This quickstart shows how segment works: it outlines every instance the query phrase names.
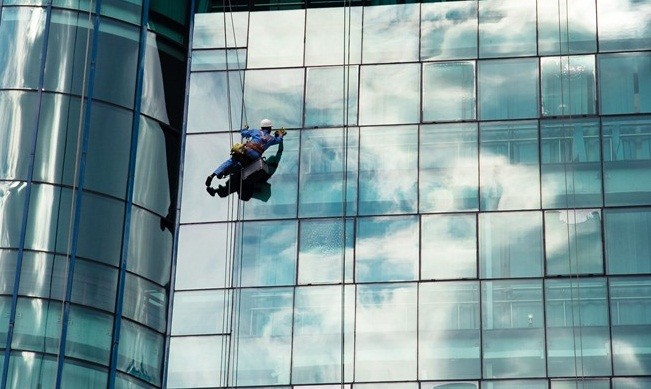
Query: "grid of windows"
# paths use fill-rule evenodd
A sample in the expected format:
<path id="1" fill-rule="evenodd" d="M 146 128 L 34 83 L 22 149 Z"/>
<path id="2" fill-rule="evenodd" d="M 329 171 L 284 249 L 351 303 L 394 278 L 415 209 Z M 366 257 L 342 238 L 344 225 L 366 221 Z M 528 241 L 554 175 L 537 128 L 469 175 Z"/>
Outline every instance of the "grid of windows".
<path id="1" fill-rule="evenodd" d="M 649 348 L 651 293 L 649 234 L 651 195 L 651 34 L 648 25 L 649 5 L 630 0 L 567 1 L 493 0 L 196 15 L 195 21 L 170 361 L 167 383 L 170 388 L 209 387 L 340 388 L 431 388 L 631 388 L 648 384 L 651 371 Z M 227 199 L 208 196 L 203 181 L 240 136 L 235 130 L 247 123 L 254 127 L 265 116 L 289 130 L 282 148 L 267 150 L 267 155 L 282 154 L 282 161 L 269 181 L 269 197 L 238 202 L 236 193 Z M 616 21 L 631 20 L 625 29 Z"/>

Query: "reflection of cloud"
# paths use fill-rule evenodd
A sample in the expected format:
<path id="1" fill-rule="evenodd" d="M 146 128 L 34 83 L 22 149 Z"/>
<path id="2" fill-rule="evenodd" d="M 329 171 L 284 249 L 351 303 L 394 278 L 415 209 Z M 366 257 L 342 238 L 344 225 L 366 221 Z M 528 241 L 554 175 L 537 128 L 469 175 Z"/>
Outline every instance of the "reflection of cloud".
<path id="1" fill-rule="evenodd" d="M 421 4 L 422 14 L 421 28 L 422 38 L 421 56 L 425 59 L 439 58 L 450 58 L 460 55 L 470 57 L 476 55 L 477 14 L 475 2 L 456 2 L 454 3 L 443 3 Z"/>
<path id="2" fill-rule="evenodd" d="M 503 0 L 498 2 L 479 2 L 480 13 L 480 41 L 485 50 L 492 52 L 494 54 L 527 51 L 536 50 L 536 32 L 536 0 Z"/>
<path id="3" fill-rule="evenodd" d="M 649 21 L 651 14 L 651 4 L 647 1 L 625 0 L 612 0 L 608 1 L 599 1 L 598 13 L 600 37 L 603 38 L 602 34 L 607 35 L 609 39 L 621 36 L 631 37 L 632 36 L 647 36 L 650 28 Z"/>
<path id="4" fill-rule="evenodd" d="M 505 156 L 487 153 L 483 153 L 481 159 L 482 168 L 481 173 L 481 185 L 482 203 L 487 210 L 515 209 L 533 209 L 539 207 L 540 201 L 538 178 L 539 172 L 537 164 L 511 164 Z"/>

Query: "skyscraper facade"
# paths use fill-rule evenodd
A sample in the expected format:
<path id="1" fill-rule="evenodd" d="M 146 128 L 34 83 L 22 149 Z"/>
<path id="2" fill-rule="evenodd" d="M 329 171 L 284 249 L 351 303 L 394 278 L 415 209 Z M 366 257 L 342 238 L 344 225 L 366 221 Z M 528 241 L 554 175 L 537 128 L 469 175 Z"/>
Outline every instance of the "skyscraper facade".
<path id="1" fill-rule="evenodd" d="M 237 3 L 221 3 L 195 16 L 182 182 L 182 196 L 167 381 L 169 388 L 224 387 L 303 388 L 644 388 L 651 384 L 651 2 L 630 0 L 486 0 L 395 4 Z M 224 159 L 245 123 L 255 128 L 263 117 L 288 130 L 283 147 L 268 149 L 267 156 L 282 156 L 277 170 L 254 198 L 209 196 L 203 180 Z"/>

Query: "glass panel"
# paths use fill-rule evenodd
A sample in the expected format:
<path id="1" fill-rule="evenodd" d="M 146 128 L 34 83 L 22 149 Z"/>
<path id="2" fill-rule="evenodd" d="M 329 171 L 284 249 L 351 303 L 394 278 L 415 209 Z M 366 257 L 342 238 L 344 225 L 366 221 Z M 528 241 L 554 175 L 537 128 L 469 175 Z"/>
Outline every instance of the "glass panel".
<path id="1" fill-rule="evenodd" d="M 342 362 L 344 365 L 346 381 L 352 380 L 353 366 L 354 300 L 355 296 L 353 287 L 346 286 L 344 290 L 339 286 L 307 287 L 296 288 L 294 334 L 292 356 L 293 361 L 292 372 L 292 383 L 301 383 L 342 382 Z M 341 307 L 345 300 L 344 308 Z"/>
<path id="2" fill-rule="evenodd" d="M 526 122 L 488 123 L 480 125 L 480 210 L 535 209 L 540 208 L 540 199 L 539 144 L 537 122 Z"/>
<path id="3" fill-rule="evenodd" d="M 417 288 L 415 283 L 410 284 L 372 285 L 358 285 L 357 290 L 357 298 L 355 350 L 355 379 L 361 381 L 390 381 L 413 380 L 417 377 Z"/>
<path id="4" fill-rule="evenodd" d="M 541 92 L 542 96 L 541 105 L 542 116 L 590 115 L 595 114 L 596 107 L 595 61 L 593 55 L 586 56 L 554 57 L 541 58 Z"/>
<path id="5" fill-rule="evenodd" d="M 22 224 L 22 219 L 25 202 L 25 196 L 27 183 L 22 182 L 0 181 L 0 247 L 19 247 Z"/>
<path id="6" fill-rule="evenodd" d="M 568 121 L 541 121 L 541 160 L 542 202 L 543 208 L 570 208 L 602 205 L 602 197 L 601 162 L 599 125 L 596 120 L 584 119 Z"/>
<path id="7" fill-rule="evenodd" d="M 191 74 L 189 88 L 187 133 L 225 131 L 242 127 L 243 115 L 242 104 L 243 72 L 203 72 Z"/>
<path id="8" fill-rule="evenodd" d="M 247 71 L 245 79 L 245 94 L 244 98 L 247 109 L 247 115 L 253 128 L 261 119 L 266 118 L 271 119 L 275 127 L 298 128 L 302 126 L 302 117 L 304 78 L 304 68 L 296 69 L 279 69 Z"/>
<path id="9" fill-rule="evenodd" d="M 545 347 L 542 284 L 538 281 L 526 280 L 528 281 L 488 281 L 482 282 L 482 321 L 483 373 L 484 377 L 518 377 L 545 376 Z"/>
<path id="10" fill-rule="evenodd" d="M 131 377 L 118 371 L 115 376 L 115 387 L 123 389 L 156 389 L 156 387 L 145 383 L 133 377 Z"/>
<path id="11" fill-rule="evenodd" d="M 11 388 L 32 389 L 54 389 L 56 380 L 57 368 L 57 361 L 56 356 L 45 356 L 41 354 L 23 351 L 12 353 L 9 362 L 9 370 L 7 376 L 7 387 Z"/>
<path id="12" fill-rule="evenodd" d="M 478 112 L 480 120 L 503 119 L 534 118 L 538 116 L 538 66 L 537 59 L 527 58 L 525 59 L 515 59 L 480 61 L 478 65 L 478 78 L 479 82 L 478 91 L 479 101 Z M 485 4 L 490 2 L 481 2 Z"/>
<path id="13" fill-rule="evenodd" d="M 394 5 L 372 6 L 364 8 L 364 24 L 362 40 L 362 55 L 363 63 L 394 62 L 404 62 L 417 61 L 419 57 L 419 20 L 420 4 L 396 4 Z"/>
<path id="14" fill-rule="evenodd" d="M 241 47 L 245 46 L 247 41 L 248 21 L 249 12 L 234 12 L 232 13 L 196 13 L 194 16 L 194 28 L 192 44 L 192 48 L 212 48 L 235 47 Z M 227 41 L 224 36 L 224 30 L 226 29 Z"/>
<path id="15" fill-rule="evenodd" d="M 419 212 L 436 212 L 474 210 L 478 210 L 478 132 L 476 124 L 465 123 L 463 124 L 426 125 L 420 126 L 419 150 Z"/>
<path id="16" fill-rule="evenodd" d="M 413 213 L 417 210 L 418 140 L 418 126 L 404 126 L 402 127 L 365 128 L 360 131 L 359 204 L 358 212 L 365 215 L 376 214 Z"/>
<path id="17" fill-rule="evenodd" d="M 135 24 L 140 24 L 140 18 L 142 11 L 142 4 L 143 0 L 102 0 L 101 9 L 101 15 L 107 16 Z"/>
<path id="18" fill-rule="evenodd" d="M 61 328 L 61 319 L 63 313 L 60 302 L 48 300 L 24 298 L 18 298 L 16 312 L 15 324 L 11 346 L 12 348 L 16 349 L 45 352 L 54 354 L 58 354 Z M 9 313 L 9 306 L 7 306 L 7 316 Z M 10 305 L 10 299 L 6 303 Z"/>
<path id="19" fill-rule="evenodd" d="M 607 269 L 608 274 L 626 274 L 651 273 L 651 240 L 651 209 L 645 208 L 636 209 L 605 209 L 604 214 L 605 223 L 604 227 Z"/>
<path id="20" fill-rule="evenodd" d="M 362 384 L 353 384 L 353 389 L 412 389 L 418 389 L 418 383 L 415 382 L 411 383 L 384 383 Z"/>
<path id="21" fill-rule="evenodd" d="M 180 139 L 179 134 L 168 129 L 154 121 L 141 116 L 136 161 L 134 185 L 133 202 L 166 217 L 167 227 L 172 227 L 175 222 L 176 200 L 178 189 Z"/>
<path id="22" fill-rule="evenodd" d="M 217 387 L 224 383 L 225 374 L 221 369 L 224 365 L 221 358 L 224 354 L 224 347 L 228 347 L 228 336 L 202 336 L 200 337 L 171 337 L 170 344 L 167 381 L 167 388 Z"/>
<path id="23" fill-rule="evenodd" d="M 477 225 L 475 214 L 461 214 L 457 215 L 421 215 L 421 280 L 473 278 L 477 278 L 477 243 L 476 239 Z"/>
<path id="24" fill-rule="evenodd" d="M 400 216 L 398 217 L 387 217 L 361 218 L 357 219 L 357 231 L 355 265 L 355 280 L 359 282 L 398 281 L 417 280 L 419 271 L 418 257 L 419 251 L 419 225 L 417 216 Z"/>
<path id="25" fill-rule="evenodd" d="M 542 212 L 484 213 L 479 213 L 479 243 L 480 277 L 485 278 L 524 277 L 538 277 L 542 276 L 543 237 L 542 232 Z"/>
<path id="26" fill-rule="evenodd" d="M 624 378 L 620 377 L 613 377 L 612 382 L 612 389 L 643 389 L 651 386 L 651 378 L 634 378 L 628 377 Z"/>
<path id="27" fill-rule="evenodd" d="M 353 249 L 355 238 L 353 219 L 320 219 L 318 220 L 300 220 L 298 279 L 298 284 L 338 283 L 342 283 L 342 278 L 349 283 L 353 277 Z M 345 260 L 345 270 L 341 267 Z"/>
<path id="28" fill-rule="evenodd" d="M 31 153 L 33 145 L 34 130 L 36 125 L 35 116 L 39 96 L 35 93 L 27 93 L 11 91 L 1 91 L 0 96 L 0 162 L 0 178 L 7 179 L 27 180 Z"/>
<path id="29" fill-rule="evenodd" d="M 551 380 L 551 385 L 550 389 L 610 389 L 610 379 L 589 379 L 581 378 L 577 380 Z"/>
<path id="30" fill-rule="evenodd" d="M 625 53 L 599 56 L 599 75 L 601 110 L 602 114 L 638 113 L 651 112 L 651 53 Z"/>
<path id="31" fill-rule="evenodd" d="M 305 130 L 301 132 L 299 191 L 299 216 L 303 217 L 330 216 L 339 216 L 343 214 L 344 210 L 343 202 L 346 201 L 346 214 L 355 214 L 357 202 L 357 172 L 359 137 L 358 128 L 332 129 L 321 129 Z M 342 193 L 345 186 L 346 192 Z"/>
<path id="32" fill-rule="evenodd" d="M 611 278 L 609 284 L 611 317 L 612 327 L 611 327 L 613 346 L 613 362 L 615 375 L 651 375 L 651 359 L 649 354 L 651 349 L 651 338 L 649 334 L 651 330 L 651 280 L 647 277 L 622 279 Z"/>
<path id="33" fill-rule="evenodd" d="M 204 71 L 246 69 L 246 49 L 228 49 L 226 50 L 194 50 L 192 54 L 191 71 Z"/>
<path id="34" fill-rule="evenodd" d="M 170 270 L 172 259 L 173 235 L 170 231 L 163 231 L 160 217 L 144 210 L 134 206 L 131 215 L 130 241 L 127 265 L 127 270 L 151 280 L 161 285 L 168 285 L 170 280 Z"/>
<path id="35" fill-rule="evenodd" d="M 536 0 L 493 0 L 493 1 L 479 1 L 479 57 L 525 56 L 536 55 Z"/>
<path id="36" fill-rule="evenodd" d="M 173 335 L 185 335 L 216 334 L 228 332 L 230 327 L 229 316 L 231 301 L 230 293 L 225 290 L 198 290 L 200 291 L 175 292 L 174 299 L 172 325 L 171 331 Z"/>
<path id="37" fill-rule="evenodd" d="M 162 365 L 164 357 L 164 346 L 165 340 L 163 335 L 154 332 L 144 327 L 126 320 L 122 320 L 122 326 L 120 334 L 120 339 L 118 355 L 117 369 L 157 386 L 161 385 L 161 378 L 163 369 Z"/>
<path id="38" fill-rule="evenodd" d="M 596 2 L 592 0 L 561 0 L 559 1 L 538 1 L 538 47 L 539 55 L 548 54 L 559 54 L 596 52 Z"/>
<path id="39" fill-rule="evenodd" d="M 476 382 L 462 382 L 456 381 L 454 382 L 437 382 L 429 383 L 425 382 L 421 383 L 420 388 L 423 389 L 478 389 L 480 385 Z"/>
<path id="40" fill-rule="evenodd" d="M 14 283 L 16 272 L 17 261 L 18 255 L 18 251 L 10 250 L 0 250 L 0 295 L 6 294 L 9 295 L 13 294 Z M 4 346 L 2 341 L 0 339 L 0 346 Z M 24 252 L 23 256 L 25 257 L 28 253 Z M 0 328 L 2 328 L 1 324 Z"/>
<path id="41" fill-rule="evenodd" d="M 547 380 L 538 379 L 540 380 L 525 380 L 491 381 L 481 381 L 481 389 L 548 389 L 548 384 Z"/>
<path id="42" fill-rule="evenodd" d="M 603 119 L 603 129 L 604 188 L 606 205 L 648 205 L 651 192 L 651 116 L 636 118 Z"/>
<path id="43" fill-rule="evenodd" d="M 109 315 L 85 308 L 74 305 L 70 307 L 70 312 L 67 330 L 66 348 L 65 350 L 66 356 L 92 361 L 104 365 L 109 365 L 112 338 L 113 322 L 113 317 Z"/>
<path id="44" fill-rule="evenodd" d="M 545 307 L 547 330 L 548 375 L 560 377 L 575 376 L 611 376 L 611 360 L 610 339 L 606 283 L 605 279 L 596 278 L 587 280 L 545 280 Z M 585 386 L 586 389 L 594 386 Z"/>
<path id="45" fill-rule="evenodd" d="M 599 274 L 603 274 L 601 227 L 601 212 L 597 209 L 576 209 L 571 211 L 563 210 L 545 212 L 545 239 L 546 271 L 547 275 Z"/>
<path id="46" fill-rule="evenodd" d="M 360 70 L 359 123 L 364 125 L 385 124 L 417 123 L 420 119 L 420 64 L 390 64 L 392 65 L 362 66 Z"/>
<path id="47" fill-rule="evenodd" d="M 648 15 L 651 10 L 651 4 L 634 0 L 598 0 L 597 14 L 599 22 L 599 47 L 600 51 L 615 51 L 626 50 L 647 49 L 651 48 L 651 31 L 648 27 L 648 19 L 640 15 Z M 622 21 L 628 21 L 623 24 Z"/>
<path id="48" fill-rule="evenodd" d="M 226 256 L 233 251 L 228 245 L 232 244 L 233 225 L 223 224 L 212 224 L 206 225 L 200 224 L 198 225 L 182 225 L 179 229 L 175 286 L 177 290 L 183 289 L 218 288 L 231 286 L 225 275 L 229 273 L 231 259 Z"/>
<path id="49" fill-rule="evenodd" d="M 292 288 L 266 288 L 264 289 L 248 289 L 240 290 L 239 305 L 234 337 L 238 343 L 238 351 L 234 362 L 236 369 L 233 378 L 238 385 L 277 385 L 288 384 L 290 379 L 290 364 L 293 294 Z"/>
<path id="50" fill-rule="evenodd" d="M 443 2 L 425 3 L 421 4 L 421 25 L 420 29 L 421 37 L 420 60 L 449 59 L 477 58 L 478 25 L 477 8 L 477 1 L 471 0 L 467 1 Z"/>
<path id="51" fill-rule="evenodd" d="M 419 327 L 419 379 L 457 379 L 480 378 L 481 374 L 480 345 L 480 331 L 479 282 L 451 282 L 449 283 L 421 283 L 419 290 L 419 313 L 418 317 Z"/>
<path id="52" fill-rule="evenodd" d="M 476 101 L 475 92 L 475 62 L 461 62 L 427 63 L 423 64 L 423 121 L 468 120 L 476 119 L 475 108 Z"/>
<path id="53" fill-rule="evenodd" d="M 5 7 L 2 11 L 0 23 L 0 88 L 28 88 L 37 89 L 39 82 L 43 36 L 43 31 L 46 19 L 45 8 L 21 7 Z"/>
<path id="54" fill-rule="evenodd" d="M 8 331 L 11 312 L 11 296 L 4 296 L 0 295 L 0 349 L 5 349 L 7 341 L 7 335 Z"/>
<path id="55" fill-rule="evenodd" d="M 329 65 L 334 64 L 360 64 L 361 57 L 362 7 L 354 7 L 348 6 L 343 8 L 307 8 L 305 48 L 305 66 Z"/>
<path id="56" fill-rule="evenodd" d="M 317 68 L 307 68 L 305 107 L 305 127 L 317 127 L 324 126 L 356 124 L 357 120 L 358 67 L 321 67 Z"/>
<path id="57" fill-rule="evenodd" d="M 305 10 L 290 10 L 288 11 L 278 11 L 256 12 L 250 14 L 248 49 L 248 68 L 303 66 L 304 46 Z"/>
<path id="58" fill-rule="evenodd" d="M 62 382 L 61 387 L 82 388 L 94 388 L 105 387 L 108 383 L 108 369 L 104 369 L 96 366 L 88 365 L 66 358 L 63 367 Z"/>
<path id="59" fill-rule="evenodd" d="M 123 316 L 132 319 L 141 324 L 146 325 L 160 332 L 165 332 L 166 327 L 168 299 L 167 298 L 167 291 L 162 287 L 127 272 L 124 294 Z"/>

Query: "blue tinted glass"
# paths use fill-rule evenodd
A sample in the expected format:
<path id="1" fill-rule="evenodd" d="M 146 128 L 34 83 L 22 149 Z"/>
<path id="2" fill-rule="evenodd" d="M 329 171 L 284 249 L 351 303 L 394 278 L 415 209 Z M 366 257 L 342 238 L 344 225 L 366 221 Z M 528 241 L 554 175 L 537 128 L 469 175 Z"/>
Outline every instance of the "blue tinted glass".
<path id="1" fill-rule="evenodd" d="M 310 66 L 344 64 L 359 64 L 361 60 L 362 14 L 363 7 L 348 6 L 344 8 L 308 8 L 306 18 L 305 57 L 305 65 Z"/>
<path id="2" fill-rule="evenodd" d="M 476 119 L 475 109 L 476 105 L 475 90 L 475 62 L 446 62 L 442 63 L 423 63 L 423 121 L 467 120 Z"/>
<path id="3" fill-rule="evenodd" d="M 581 379 L 569 380 L 551 380 L 551 384 L 550 389 L 610 389 L 610 379 L 591 379 L 579 378 Z"/>
<path id="4" fill-rule="evenodd" d="M 167 285 L 170 278 L 170 271 L 172 254 L 173 238 L 172 233 L 167 229 L 161 228 L 165 226 L 161 217 L 135 206 L 132 209 L 131 218 L 130 241 L 127 265 L 128 270 L 153 281 L 161 285 Z"/>
<path id="5" fill-rule="evenodd" d="M 9 370 L 7 376 L 7 387 L 13 388 L 38 389 L 53 389 L 56 381 L 57 367 L 57 361 L 56 356 L 46 356 L 39 353 L 21 351 L 19 352 L 13 352 L 10 357 L 9 366 Z"/>
<path id="6" fill-rule="evenodd" d="M 183 388 L 216 387 L 224 384 L 226 375 L 222 368 L 226 365 L 221 361 L 225 353 L 225 347 L 229 347 L 228 336 L 201 336 L 197 337 L 184 336 L 170 338 L 167 380 L 167 388 Z"/>
<path id="7" fill-rule="evenodd" d="M 651 112 L 651 53 L 624 53 L 624 54 L 599 55 L 599 75 L 601 110 L 602 114 L 639 113 Z"/>
<path id="8" fill-rule="evenodd" d="M 27 183 L 22 182 L 0 181 L 0 247 L 19 247 L 22 224 L 22 216 L 25 203 L 25 195 L 27 187 Z"/>
<path id="9" fill-rule="evenodd" d="M 142 4 L 143 0 L 102 0 L 101 14 L 109 16 L 117 19 L 126 21 L 135 24 L 139 24 L 140 20 L 140 15 L 142 11 Z"/>
<path id="10" fill-rule="evenodd" d="M 18 251 L 10 250 L 0 250 L 0 295 L 6 294 L 11 295 L 13 291 L 17 263 Z M 0 340 L 0 346 L 2 343 Z"/>
<path id="11" fill-rule="evenodd" d="M 409 64 L 369 65 L 360 67 L 359 118 L 359 123 L 366 125 L 395 124 L 416 123 L 420 121 L 420 64 Z"/>
<path id="12" fill-rule="evenodd" d="M 62 387 L 81 388 L 97 388 L 106 386 L 108 383 L 108 369 L 98 367 L 98 366 L 88 364 L 84 364 L 78 361 L 66 359 L 63 366 Z"/>
<path id="13" fill-rule="evenodd" d="M 230 49 L 226 50 L 193 50 L 192 54 L 191 71 L 229 70 L 244 69 L 246 66 L 246 49 Z"/>
<path id="14" fill-rule="evenodd" d="M 651 387 L 651 378 L 647 378 L 645 377 L 641 378 L 625 377 L 627 378 L 617 377 L 612 378 L 612 389 L 642 389 L 647 387 Z"/>
<path id="15" fill-rule="evenodd" d="M 599 0 L 597 10 L 599 25 L 599 47 L 600 51 L 615 51 L 626 50 L 647 49 L 651 48 L 651 31 L 648 27 L 648 17 L 650 9 L 648 3 L 635 0 Z M 637 22 L 621 23 L 625 20 L 635 21 Z M 640 18 L 640 15 L 647 15 L 647 18 Z"/>
<path id="16" fill-rule="evenodd" d="M 15 349 L 27 350 L 45 352 L 54 354 L 58 353 L 61 328 L 61 323 L 62 311 L 60 302 L 40 299 L 23 298 L 19 298 L 17 303 L 16 312 L 16 318 L 11 347 Z"/>
<path id="17" fill-rule="evenodd" d="M 476 236 L 477 226 L 475 214 L 458 215 L 421 215 L 421 262 L 420 266 L 421 272 L 420 278 L 424 280 L 435 279 L 446 279 L 477 278 L 477 245 Z"/>
<path id="18" fill-rule="evenodd" d="M 144 279 L 127 272 L 124 295 L 123 316 L 130 318 L 137 322 L 148 326 L 160 332 L 165 332 L 167 319 L 167 304 L 168 306 L 167 292 L 164 288 Z"/>
<path id="19" fill-rule="evenodd" d="M 90 40 L 90 31 L 88 27 L 92 23 L 87 14 L 82 14 L 75 12 L 53 9 L 52 11 L 48 41 L 48 46 L 45 67 L 44 86 L 46 90 L 73 93 L 79 95 L 87 91 L 82 91 L 84 80 L 88 82 L 88 76 L 90 56 L 90 50 L 86 50 L 87 37 Z M 88 0 L 86 0 L 86 9 L 88 6 Z"/>
<path id="20" fill-rule="evenodd" d="M 304 220 L 300 221 L 298 280 L 298 284 L 341 283 L 343 277 L 348 283 L 353 278 L 353 249 L 355 238 L 353 219 L 320 219 L 318 220 Z"/>
<path id="21" fill-rule="evenodd" d="M 269 118 L 274 123 L 274 127 L 297 128 L 302 127 L 303 111 L 304 68 L 294 69 L 276 69 L 247 71 L 245 76 L 244 95 L 247 116 L 251 127 L 257 128 L 257 123 L 264 118 Z M 287 51 L 284 47 L 281 52 Z"/>
<path id="22" fill-rule="evenodd" d="M 194 225 L 183 225 L 179 227 L 178 240 L 175 289 L 222 288 L 227 286 L 224 274 L 230 266 L 229 253 L 232 253 L 233 244 L 232 239 L 235 229 L 235 225 L 221 224 L 198 224 Z"/>
<path id="23" fill-rule="evenodd" d="M 479 61 L 478 66 L 478 112 L 480 120 L 503 119 L 534 118 L 538 116 L 538 59 L 525 58 L 527 59 L 515 59 Z"/>
<path id="24" fill-rule="evenodd" d="M 357 120 L 357 112 L 358 68 L 352 67 L 330 67 L 308 68 L 307 71 L 305 105 L 305 127 L 311 127 L 356 124 Z"/>
<path id="25" fill-rule="evenodd" d="M 506 380 L 502 381 L 496 380 L 487 381 L 482 381 L 482 389 L 486 388 L 493 389 L 548 389 L 548 384 L 547 380 L 540 379 L 536 380 Z"/>
<path id="26" fill-rule="evenodd" d="M 196 291 L 176 291 L 174 294 L 174 300 L 172 324 L 171 331 L 173 335 L 186 335 L 217 334 L 228 332 L 229 324 L 229 317 L 226 313 L 230 311 L 231 301 L 231 292 L 224 290 L 198 290 Z"/>
<path id="27" fill-rule="evenodd" d="M 604 226 L 607 270 L 608 274 L 626 274 L 647 273 L 651 272 L 651 239 L 651 209 L 645 208 L 638 208 L 634 209 L 605 209 L 604 214 Z"/>
<path id="28" fill-rule="evenodd" d="M 0 179 L 11 179 L 26 180 L 28 175 L 29 157 L 31 152 L 36 121 L 37 94 L 11 91 L 1 91 L 0 96 L 0 162 Z"/>
<path id="29" fill-rule="evenodd" d="M 122 371 L 157 386 L 161 384 L 162 369 L 162 364 L 164 357 L 164 336 L 147 328 L 126 320 L 122 320 L 122 324 L 118 354 L 118 359 L 117 368 Z"/>
<path id="30" fill-rule="evenodd" d="M 11 296 L 0 296 L 0 349 L 6 348 L 7 336 L 8 331 L 9 327 L 9 321 L 11 314 Z"/>
<path id="31" fill-rule="evenodd" d="M 67 334 L 65 350 L 66 356 L 74 357 L 80 359 L 91 361 L 104 365 L 109 365 L 113 324 L 113 316 L 98 312 L 94 310 L 73 305 L 70 309 L 69 322 L 67 329 Z"/>
<path id="32" fill-rule="evenodd" d="M 543 116 L 590 115 L 596 113 L 595 56 L 588 56 L 554 57 L 541 58 L 541 112 Z"/>
<path id="33" fill-rule="evenodd" d="M 231 13 L 197 13 L 194 17 L 194 28 L 192 44 L 193 48 L 213 48 L 236 47 L 245 46 L 247 41 L 248 21 L 248 12 L 235 12 Z M 224 38 L 224 31 L 226 31 L 227 39 Z"/>
<path id="34" fill-rule="evenodd" d="M 188 116 L 187 133 L 208 132 L 222 132 L 243 127 L 242 106 L 242 88 L 244 72 L 201 72 L 191 74 L 190 79 L 188 102 Z"/>
<path id="35" fill-rule="evenodd" d="M 596 13 L 596 2 L 592 0 L 562 0 L 558 1 L 538 1 L 538 48 L 539 54 L 560 54 L 592 52 L 596 52 L 596 26 L 597 22 Z"/>
<path id="36" fill-rule="evenodd" d="M 536 0 L 497 0 L 495 1 L 479 1 L 479 57 L 521 56 L 536 55 Z"/>
<path id="37" fill-rule="evenodd" d="M 471 0 L 466 1 L 423 3 L 421 7 L 421 49 L 420 60 L 477 58 L 478 27 L 477 12 L 477 1 Z"/>
<path id="38" fill-rule="evenodd" d="M 392 4 L 383 6 L 365 7 L 363 16 L 362 57 L 363 63 L 393 62 L 407 62 L 417 60 L 419 51 L 419 22 L 420 4 Z"/>
<path id="39" fill-rule="evenodd" d="M 25 7 L 5 7 L 2 11 L 0 23 L 0 88 L 37 88 L 39 79 L 43 38 L 43 31 L 45 24 L 45 8 Z"/>
<path id="40" fill-rule="evenodd" d="M 546 271 L 547 275 L 599 274 L 603 273 L 601 226 L 601 210 L 589 209 L 545 211 L 545 239 Z"/>
<path id="41" fill-rule="evenodd" d="M 254 12 L 250 13 L 248 45 L 248 67 L 253 68 L 303 66 L 304 49 L 305 10 L 286 10 L 288 11 Z M 237 36 L 238 42 L 243 42 L 239 45 L 244 46 L 247 42 L 244 37 Z M 233 29 L 227 19 L 228 29 Z"/>

